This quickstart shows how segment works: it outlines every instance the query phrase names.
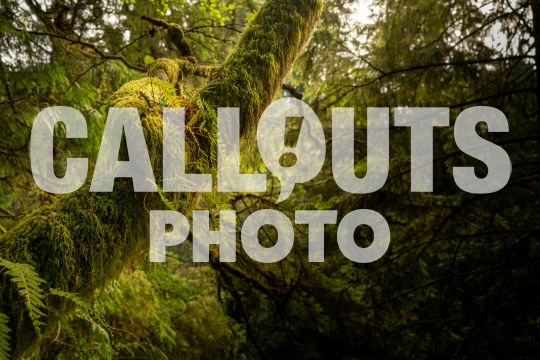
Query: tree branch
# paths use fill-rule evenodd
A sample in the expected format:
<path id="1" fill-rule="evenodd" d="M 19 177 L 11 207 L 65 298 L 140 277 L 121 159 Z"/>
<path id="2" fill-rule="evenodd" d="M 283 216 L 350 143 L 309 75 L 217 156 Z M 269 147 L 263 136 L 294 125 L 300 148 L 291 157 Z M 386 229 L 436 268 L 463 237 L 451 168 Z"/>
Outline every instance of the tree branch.
<path id="1" fill-rule="evenodd" d="M 156 26 L 163 28 L 167 30 L 167 35 L 169 40 L 177 52 L 179 56 L 188 58 L 193 62 L 197 61 L 194 55 L 191 45 L 186 41 L 183 29 L 180 25 L 173 23 L 169 23 L 161 19 L 153 18 L 142 14 L 141 19 L 147 21 Z"/>
<path id="2" fill-rule="evenodd" d="M 113 193 L 90 193 L 88 183 L 79 190 L 61 197 L 54 204 L 35 209 L 0 238 L 0 257 L 16 262 L 32 264 L 49 286 L 91 297 L 96 289 L 102 286 L 130 264 L 132 258 L 148 247 L 149 219 L 148 209 L 159 209 L 165 207 L 161 193 L 134 194 L 131 181 L 117 179 Z M 213 81 L 202 92 L 202 102 L 193 103 L 193 113 L 198 112 L 210 122 L 214 119 L 207 110 L 206 104 L 217 106 L 241 106 L 244 134 L 256 124 L 261 113 L 280 88 L 283 79 L 312 33 L 321 13 L 322 5 L 321 0 L 267 0 L 258 15 L 252 20 L 235 49 L 223 66 L 211 73 Z M 140 95 L 142 91 L 151 102 L 157 102 L 169 88 L 168 84 L 144 78 L 126 84 L 109 99 L 110 106 L 125 107 L 138 107 L 143 113 L 144 127 L 148 150 L 153 169 L 160 169 L 162 152 L 161 113 L 156 107 L 148 108 L 147 100 Z M 26 313 L 21 311 L 21 304 L 17 304 L 18 294 L 10 288 L 9 280 L 0 279 L 3 290 L 0 297 L 0 312 L 11 314 L 12 348 L 17 356 L 35 340 L 36 334 Z M 168 193 L 167 198 L 183 213 L 190 213 L 200 197 L 192 193 Z M 55 37 L 90 48 L 104 58 L 117 59 L 138 70 L 146 69 L 128 63 L 124 57 L 107 55 L 95 45 L 82 40 L 75 40 L 60 34 L 33 32 L 37 34 Z M 203 152 L 205 149 L 191 149 L 187 153 L 188 162 L 209 168 L 213 165 L 209 154 Z M 170 82 L 175 82 L 182 65 L 190 61 L 183 59 L 169 60 L 168 65 L 161 61 Z M 48 328 L 54 328 L 53 316 L 45 320 Z M 156 183 L 163 180 L 156 170 Z M 211 142 L 201 136 L 201 141 Z"/>
<path id="3" fill-rule="evenodd" d="M 47 36 L 64 40 L 72 44 L 76 44 L 92 49 L 96 53 L 103 59 L 108 60 L 117 60 L 121 61 L 129 68 L 142 72 L 146 71 L 146 68 L 144 66 L 130 63 L 123 55 L 111 55 L 107 54 L 102 50 L 98 48 L 96 44 L 79 39 L 73 39 L 63 34 L 46 32 L 36 31 L 29 31 L 21 29 L 15 29 L 20 32 L 24 32 L 35 35 L 43 36 Z"/>
<path id="4" fill-rule="evenodd" d="M 294 97 L 300 100 L 302 100 L 303 96 L 304 95 L 297 90 L 291 85 L 287 84 L 283 83 L 285 84 L 282 84 L 282 89 L 287 91 Z"/>
<path id="5" fill-rule="evenodd" d="M 210 105 L 224 107 L 240 107 L 241 134 L 245 137 L 254 129 L 262 112 L 270 103 L 281 87 L 283 79 L 288 72 L 303 47 L 310 38 L 320 16 L 322 8 L 322 0 L 299 0 L 295 1 L 273 0 L 265 3 L 250 24 L 240 39 L 233 52 L 219 69 L 215 71 L 206 87 L 201 91 L 201 95 Z"/>

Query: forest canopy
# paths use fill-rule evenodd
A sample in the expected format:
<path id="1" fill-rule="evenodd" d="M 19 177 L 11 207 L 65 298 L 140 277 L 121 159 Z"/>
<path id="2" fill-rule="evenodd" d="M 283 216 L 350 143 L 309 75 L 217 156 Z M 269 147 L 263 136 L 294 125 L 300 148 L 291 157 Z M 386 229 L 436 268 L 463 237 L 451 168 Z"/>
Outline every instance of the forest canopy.
<path id="1" fill-rule="evenodd" d="M 0 148 L 0 358 L 27 359 L 404 359 L 529 359 L 540 354 L 539 136 L 540 132 L 540 3 L 536 0 L 335 0 L 126 0 L 3 0 L 0 5 L 0 106 L 2 114 Z M 264 111 L 281 99 L 289 104 L 306 103 L 320 123 L 323 152 L 305 158 L 306 181 L 298 181 L 282 199 L 283 181 L 260 149 L 260 143 L 271 143 L 272 131 L 257 140 L 257 128 Z M 155 189 L 135 192 L 135 179 L 115 179 L 111 192 L 92 192 L 92 177 L 99 172 L 100 148 L 112 108 L 136 108 Z M 68 107 L 82 115 L 87 129 L 86 137 L 69 138 L 67 125 L 53 124 L 52 165 L 58 179 L 69 173 L 68 158 L 88 158 L 88 170 L 76 188 L 62 195 L 38 186 L 33 171 L 31 139 L 36 116 L 45 108 Z M 508 131 L 495 131 L 492 122 L 481 122 L 470 131 L 507 154 L 512 171 L 497 190 L 468 191 L 457 185 L 454 169 L 468 167 L 477 179 L 490 179 L 490 164 L 466 153 L 457 141 L 461 115 L 486 107 L 499 110 L 507 121 Z M 353 143 L 350 175 L 361 178 L 370 173 L 370 116 L 374 108 L 387 109 L 389 147 L 385 179 L 375 191 L 355 193 L 336 180 L 333 129 L 340 127 Z M 350 260 L 339 242 L 339 224 L 358 209 L 371 209 L 385 219 L 391 238 L 382 257 L 365 263 Z M 293 244 L 280 262 L 257 262 L 242 246 L 242 225 L 261 210 L 282 213 L 295 235 Z M 412 126 L 398 126 L 404 108 L 447 109 L 446 124 L 432 128 L 432 191 L 415 191 L 414 143 L 430 144 L 425 136 L 415 143 Z M 184 108 L 185 126 L 181 136 L 169 137 L 171 149 L 183 146 L 182 160 L 186 173 L 197 175 L 196 191 L 167 191 L 164 117 L 169 108 Z M 191 228 L 180 245 L 167 247 L 161 263 L 150 262 L 151 211 L 184 213 L 187 223 L 206 223 L 207 232 Z M 238 108 L 238 155 L 219 156 L 218 107 Z M 236 179 L 221 189 L 218 166 L 221 159 L 236 160 L 244 175 L 257 176 L 264 189 L 242 188 Z M 205 262 L 196 262 L 198 237 L 208 238 L 228 222 L 222 214 L 234 214 L 232 252 L 208 241 Z M 292 148 L 302 143 L 302 115 L 285 120 L 284 146 Z M 272 248 L 281 238 L 275 227 L 264 225 L 253 238 L 261 248 Z M 377 232 L 371 226 L 358 226 L 350 238 L 357 248 L 369 248 Z M 314 253 L 313 228 L 297 214 L 326 213 L 320 220 L 319 253 Z M 276 167 L 289 168 L 304 161 L 301 156 L 276 159 Z M 118 161 L 132 159 L 127 137 L 119 145 Z M 349 129 L 334 115 L 335 108 L 348 108 Z M 220 261 L 226 250 L 236 262 Z M 504 162 L 500 152 L 494 151 L 491 158 Z"/>

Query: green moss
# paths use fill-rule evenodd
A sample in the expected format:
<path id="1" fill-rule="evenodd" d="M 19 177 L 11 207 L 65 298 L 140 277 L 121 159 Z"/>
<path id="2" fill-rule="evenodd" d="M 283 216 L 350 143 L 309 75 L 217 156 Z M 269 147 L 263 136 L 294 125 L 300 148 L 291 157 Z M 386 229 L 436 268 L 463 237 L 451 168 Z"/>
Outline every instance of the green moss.
<path id="1" fill-rule="evenodd" d="M 149 71 L 150 77 L 128 82 L 110 97 L 109 106 L 139 108 L 147 145 L 158 186 L 162 183 L 162 106 L 185 106 L 188 132 L 186 138 L 187 171 L 215 172 L 216 119 L 215 106 L 241 107 L 242 134 L 247 134 L 254 128 L 260 115 L 280 88 L 281 82 L 313 30 L 320 14 L 321 0 L 268 0 L 246 30 L 233 53 L 219 70 L 214 71 L 199 66 L 187 59 L 160 59 L 153 63 Z M 0 256 L 13 262 L 22 262 L 34 265 L 42 278 L 52 287 L 89 296 L 120 273 L 135 256 L 148 249 L 149 235 L 149 209 L 167 209 L 171 203 L 181 212 L 190 213 L 200 197 L 193 193 L 166 194 L 167 204 L 159 193 L 133 193 L 131 181 L 117 180 L 113 193 L 89 193 L 89 183 L 82 187 L 79 191 L 63 196 L 54 205 L 41 207 L 25 217 L 11 230 L 0 238 Z M 0 298 L 1 313 L 10 314 L 14 354 L 19 355 L 37 338 L 16 293 L 5 279 L 1 279 L 3 288 Z M 211 81 L 201 94 L 187 91 L 186 99 L 174 95 L 174 85 L 189 72 L 205 76 L 211 75 Z M 54 318 L 48 317 L 47 327 L 52 328 Z"/>
<path id="2" fill-rule="evenodd" d="M 240 107 L 241 115 L 241 131 L 245 138 L 253 131 L 262 112 L 270 103 L 281 87 L 281 81 L 290 70 L 292 65 L 305 43 L 309 40 L 321 13 L 322 7 L 322 0 L 298 0 L 296 1 L 267 1 L 257 14 L 243 34 L 234 51 L 227 59 L 221 68 L 212 74 L 208 85 L 201 93 L 203 97 L 208 103 L 223 107 Z"/>
<path id="3" fill-rule="evenodd" d="M 167 81 L 175 85 L 178 80 L 179 72 L 179 65 L 175 59 L 161 58 L 151 64 L 148 71 L 149 76 L 159 76 L 159 74 L 165 75 L 166 79 L 163 79 Z"/>
<path id="4" fill-rule="evenodd" d="M 196 204 L 196 194 L 186 193 L 169 193 L 165 195 L 166 204 L 158 193 L 134 193 L 131 181 L 117 179 L 113 193 L 89 193 L 89 182 L 76 192 L 63 196 L 53 205 L 41 207 L 28 215 L 0 239 L 0 257 L 16 262 L 33 264 L 42 278 L 46 280 L 48 286 L 78 293 L 84 296 L 92 296 L 95 290 L 104 286 L 107 280 L 117 277 L 121 270 L 127 266 L 135 256 L 148 249 L 149 235 L 149 209 L 167 209 L 170 202 L 182 213 L 189 213 Z M 160 102 L 164 98 L 172 98 L 170 84 L 151 78 L 144 78 L 126 83 L 110 99 L 110 106 L 135 107 L 139 109 L 147 146 L 158 185 L 162 185 L 162 108 Z M 15 291 L 4 288 L 0 301 L 1 312 L 18 315 L 11 316 L 10 326 L 13 330 L 14 353 L 19 354 L 30 345 L 36 337 Z M 195 154 L 193 150 L 188 153 L 188 158 Z M 194 108 L 192 113 L 198 113 Z"/>
<path id="5" fill-rule="evenodd" d="M 180 91 L 181 95 L 183 95 L 183 87 L 182 82 L 187 75 L 195 75 L 207 79 L 215 69 L 214 67 L 202 66 L 198 64 L 192 57 L 186 57 L 179 59 L 160 58 L 150 65 L 148 72 L 150 77 L 155 77 L 161 80 L 167 81 L 173 85 L 177 85 Z"/>

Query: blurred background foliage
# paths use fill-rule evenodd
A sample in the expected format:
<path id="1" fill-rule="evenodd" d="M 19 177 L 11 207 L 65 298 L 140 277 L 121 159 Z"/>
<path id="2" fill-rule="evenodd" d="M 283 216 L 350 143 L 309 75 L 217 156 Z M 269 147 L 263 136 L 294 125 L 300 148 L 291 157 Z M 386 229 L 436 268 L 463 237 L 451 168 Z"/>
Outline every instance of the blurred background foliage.
<path id="1" fill-rule="evenodd" d="M 512 178 L 504 189 L 492 195 L 467 194 L 457 188 L 452 177 L 452 166 L 474 165 L 479 176 L 487 171 L 484 165 L 461 153 L 454 144 L 452 127 L 434 129 L 434 193 L 410 193 L 410 133 L 404 128 L 391 128 L 391 168 L 385 187 L 370 195 L 353 195 L 341 191 L 332 179 L 330 158 L 316 179 L 296 187 L 291 199 L 276 205 L 277 193 L 219 195 L 206 195 L 201 206 L 225 202 L 243 218 L 257 209 L 273 207 L 293 217 L 295 209 L 339 209 L 339 218 L 354 209 L 367 208 L 380 212 L 388 220 L 392 233 L 391 248 L 381 260 L 371 264 L 355 264 L 343 257 L 336 244 L 336 226 L 325 227 L 325 263 L 307 263 L 307 226 L 297 224 L 294 249 L 286 260 L 272 265 L 254 263 L 238 248 L 238 263 L 193 265 L 188 244 L 178 247 L 165 264 L 148 264 L 144 253 L 117 280 L 97 292 L 90 305 L 82 300 L 70 314 L 59 317 L 56 329 L 45 334 L 37 346 L 27 352 L 28 358 L 89 359 L 149 358 L 154 359 L 404 359 L 517 359 L 536 358 L 540 352 L 540 324 L 539 165 L 538 57 L 540 46 L 540 6 L 537 0 L 364 0 L 328 0 L 318 29 L 285 82 L 283 96 L 295 96 L 312 105 L 330 137 L 331 107 L 354 107 L 356 123 L 356 174 L 365 175 L 366 107 L 451 107 L 451 125 L 460 111 L 471 106 L 488 105 L 503 110 L 509 121 L 510 133 L 488 133 L 479 128 L 484 137 L 504 147 L 513 162 Z M 140 18 L 141 14 L 181 24 L 200 64 L 219 65 L 227 56 L 262 0 L 169 0 L 135 1 L 83 0 L 2 0 L 0 7 L 0 132 L 0 231 L 6 231 L 31 209 L 56 199 L 36 188 L 29 169 L 28 144 L 32 121 L 41 109 L 59 104 L 80 109 L 89 123 L 89 141 L 56 139 L 55 156 L 60 166 L 68 155 L 94 157 L 98 149 L 108 97 L 125 82 L 144 76 L 147 66 L 159 57 L 176 57 L 163 31 Z M 241 151 L 246 171 L 265 171 L 254 147 Z M 360 244 L 369 244 L 370 229 L 359 228 L 355 234 Z M 205 79 L 183 78 L 185 87 L 200 87 Z M 275 233 L 265 227 L 260 240 L 275 241 Z M 269 179 L 269 189 L 279 189 L 277 179 Z M 298 132 L 299 123 L 291 123 L 291 133 Z M 217 216 L 216 205 L 208 210 Z"/>

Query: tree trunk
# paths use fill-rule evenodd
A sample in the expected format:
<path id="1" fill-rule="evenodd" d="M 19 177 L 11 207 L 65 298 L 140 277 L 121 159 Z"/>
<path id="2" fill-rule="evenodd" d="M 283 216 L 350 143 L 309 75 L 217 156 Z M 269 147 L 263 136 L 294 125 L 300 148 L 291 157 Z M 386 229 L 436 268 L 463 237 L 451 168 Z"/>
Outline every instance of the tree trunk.
<path id="1" fill-rule="evenodd" d="M 117 180 L 113 193 L 90 193 L 88 184 L 76 192 L 63 196 L 54 205 L 41 207 L 26 216 L 7 233 L 0 238 L 0 257 L 16 262 L 32 264 L 51 287 L 90 296 L 109 280 L 117 276 L 133 257 L 149 247 L 149 222 L 148 209 L 164 208 L 162 199 L 156 194 L 133 193 L 131 181 Z M 252 133 L 262 112 L 269 104 L 279 89 L 283 78 L 311 35 L 320 16 L 323 0 L 268 0 L 246 29 L 235 49 L 222 66 L 215 70 L 207 86 L 186 107 L 187 118 L 203 110 L 198 122 L 204 118 L 209 130 L 215 129 L 215 106 L 241 107 L 241 131 L 245 136 Z M 126 84 L 111 97 L 111 106 L 139 108 L 149 152 L 157 182 L 161 182 L 161 110 L 158 104 L 166 86 L 149 78 L 143 78 Z M 32 343 L 36 335 L 18 296 L 3 277 L 4 286 L 0 300 L 1 312 L 9 314 L 13 352 L 17 357 Z M 154 75 L 160 72 L 172 83 L 176 83 L 182 62 L 163 59 L 154 64 L 149 74 Z M 191 194 L 168 194 L 181 212 L 189 212 L 196 204 L 197 196 Z M 202 149 L 187 150 L 187 155 L 201 163 L 201 157 L 209 170 L 214 166 L 207 155 L 209 140 L 200 134 Z"/>

